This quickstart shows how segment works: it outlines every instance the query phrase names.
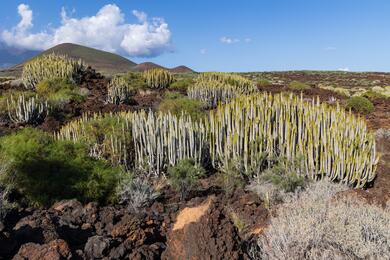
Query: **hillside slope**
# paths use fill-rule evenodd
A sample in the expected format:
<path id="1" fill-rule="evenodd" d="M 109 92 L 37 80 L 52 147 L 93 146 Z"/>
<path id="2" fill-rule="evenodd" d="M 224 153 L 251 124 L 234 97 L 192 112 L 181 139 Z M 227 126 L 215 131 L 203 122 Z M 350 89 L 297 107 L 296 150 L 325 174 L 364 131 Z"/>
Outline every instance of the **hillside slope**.
<path id="1" fill-rule="evenodd" d="M 132 69 L 137 64 L 121 56 L 112 53 L 99 50 L 75 44 L 69 43 L 65 43 L 56 46 L 45 51 L 39 54 L 38 56 L 52 53 L 68 55 L 70 57 L 78 59 L 82 59 L 85 63 L 101 73 L 106 74 L 124 73 Z M 22 68 L 24 63 L 23 63 L 4 71 L 0 72 L 0 76 L 17 76 L 21 75 Z"/>

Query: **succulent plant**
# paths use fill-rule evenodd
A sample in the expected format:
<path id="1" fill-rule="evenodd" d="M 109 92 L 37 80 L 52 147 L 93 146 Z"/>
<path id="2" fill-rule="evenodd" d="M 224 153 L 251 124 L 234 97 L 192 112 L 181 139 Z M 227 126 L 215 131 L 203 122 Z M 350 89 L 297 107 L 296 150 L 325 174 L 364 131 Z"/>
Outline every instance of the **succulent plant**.
<path id="1" fill-rule="evenodd" d="M 290 160 L 294 159 L 297 155 L 304 155 L 304 163 L 305 175 L 313 179 L 320 179 L 325 176 L 357 187 L 362 187 L 375 178 L 375 172 L 378 159 L 376 153 L 374 136 L 367 129 L 364 119 L 356 117 L 339 106 L 331 107 L 325 104 L 320 104 L 319 99 L 308 102 L 303 100 L 303 96 L 281 94 L 275 95 L 261 93 L 236 99 L 229 104 L 221 105 L 215 110 L 210 112 L 210 117 L 206 126 L 209 135 L 210 153 L 215 167 L 225 164 L 234 159 L 242 160 L 244 166 L 247 171 L 259 167 L 258 162 L 263 163 L 262 157 L 266 154 L 268 158 L 264 166 L 267 167 L 271 158 L 282 156 Z"/>
<path id="2" fill-rule="evenodd" d="M 47 101 L 43 102 L 39 100 L 38 96 L 27 97 L 25 94 L 21 94 L 16 97 L 11 96 L 7 101 L 8 115 L 11 120 L 15 123 L 27 123 L 29 124 L 38 123 L 38 121 L 44 118 L 48 112 L 49 108 Z"/>
<path id="3" fill-rule="evenodd" d="M 220 103 L 226 103 L 236 97 L 240 95 L 247 95 L 256 92 L 256 87 L 253 82 L 243 77 L 238 75 L 225 73 L 209 72 L 210 73 L 204 73 L 199 75 L 194 84 L 188 88 L 187 93 L 190 98 L 200 100 L 206 103 L 208 107 L 212 108 L 217 106 Z"/>
<path id="4" fill-rule="evenodd" d="M 130 97 L 130 96 L 134 94 L 134 92 L 127 80 L 124 78 L 119 76 L 115 76 L 109 83 L 107 89 L 107 103 L 115 104 L 118 105 L 126 103 Z"/>
<path id="5" fill-rule="evenodd" d="M 84 71 L 84 63 L 80 60 L 75 60 L 64 55 L 58 55 L 53 53 L 51 54 L 40 56 L 28 62 L 24 65 L 22 75 L 22 79 L 24 84 L 27 89 L 34 89 L 37 84 L 41 81 L 46 79 L 50 79 L 61 78 L 68 79 L 76 83 L 81 79 L 82 72 Z"/>
<path id="6" fill-rule="evenodd" d="M 174 80 L 174 78 L 172 74 L 168 71 L 164 69 L 163 69 L 155 68 L 157 69 L 152 69 L 148 70 L 143 73 L 143 76 L 149 88 L 165 88 L 169 86 Z"/>
<path id="7" fill-rule="evenodd" d="M 204 120 L 193 120 L 186 114 L 179 115 L 165 114 L 150 111 L 126 112 L 115 114 L 93 114 L 82 118 L 63 127 L 57 135 L 60 139 L 85 141 L 93 147 L 102 147 L 103 154 L 96 150 L 93 154 L 98 155 L 102 154 L 113 163 L 124 165 L 128 168 L 146 167 L 151 173 L 163 176 L 168 166 L 176 165 L 182 159 L 191 158 L 199 164 L 206 160 L 210 160 L 215 168 L 222 168 L 233 160 L 243 165 L 244 173 L 251 174 L 256 169 L 267 169 L 271 167 L 274 158 L 282 157 L 292 161 L 303 154 L 302 165 L 302 174 L 315 180 L 325 177 L 358 187 L 362 187 L 375 178 L 378 157 L 376 151 L 374 135 L 368 131 L 365 121 L 340 107 L 320 103 L 318 98 L 309 102 L 296 95 L 258 93 L 253 95 L 239 97 L 226 104 L 221 104 Z"/>

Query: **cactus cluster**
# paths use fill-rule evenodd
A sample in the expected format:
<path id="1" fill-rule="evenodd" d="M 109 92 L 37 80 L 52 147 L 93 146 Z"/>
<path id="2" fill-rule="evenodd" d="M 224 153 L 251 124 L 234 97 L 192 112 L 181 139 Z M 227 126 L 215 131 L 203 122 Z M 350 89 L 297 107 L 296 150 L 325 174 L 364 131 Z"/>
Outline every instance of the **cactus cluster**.
<path id="1" fill-rule="evenodd" d="M 193 122 L 190 116 L 184 114 L 178 117 L 168 113 L 169 114 L 140 111 L 141 112 L 125 112 L 114 114 L 101 114 L 83 115 L 83 117 L 64 126 L 56 135 L 57 139 L 64 140 L 82 141 L 88 144 L 90 148 L 90 155 L 101 159 L 105 159 L 116 165 L 122 165 L 125 169 L 136 168 L 143 168 L 156 175 L 161 175 L 169 165 L 174 165 L 180 160 L 186 158 L 193 158 L 196 162 L 200 162 L 205 156 L 206 131 L 203 123 Z"/>
<path id="2" fill-rule="evenodd" d="M 179 161 L 186 158 L 192 158 L 196 163 L 200 163 L 205 157 L 207 132 L 204 124 L 200 122 L 194 122 L 190 116 L 183 114 L 179 117 L 168 113 L 168 114 L 148 112 L 133 113 L 133 133 L 135 153 L 135 160 L 139 166 L 145 166 L 153 173 L 160 175 L 168 166 L 175 165 Z"/>
<path id="3" fill-rule="evenodd" d="M 228 104 L 219 106 L 216 110 L 210 112 L 208 128 L 210 151 L 213 163 L 216 167 L 228 163 L 231 159 L 241 160 L 247 171 L 264 166 L 267 167 L 271 158 L 282 156 L 290 160 L 299 155 L 304 155 L 305 174 L 312 179 L 319 179 L 325 176 L 356 187 L 361 187 L 374 179 L 377 161 L 374 136 L 368 131 L 364 120 L 344 111 L 340 106 L 332 107 L 325 104 L 320 104 L 319 99 L 307 102 L 300 96 L 282 94 L 274 95 L 262 93 L 236 99 Z"/>
<path id="4" fill-rule="evenodd" d="M 80 118 L 71 122 L 66 125 L 56 134 L 56 138 L 60 140 L 68 140 L 86 143 L 90 148 L 90 156 L 100 159 L 105 159 L 115 166 L 121 166 L 127 170 L 134 166 L 133 152 L 133 143 L 131 127 L 132 113 L 130 112 L 122 112 L 115 114 L 110 113 L 104 114 L 97 113 L 89 114 L 85 114 Z"/>
<path id="5" fill-rule="evenodd" d="M 15 123 L 22 123 L 31 124 L 38 123 L 38 121 L 44 118 L 48 112 L 49 108 L 47 101 L 43 102 L 39 100 L 38 96 L 29 97 L 24 94 L 21 94 L 16 97 L 11 96 L 7 101 L 7 105 L 8 115 L 11 121 Z"/>
<path id="6" fill-rule="evenodd" d="M 164 69 L 161 69 L 157 68 L 155 69 L 151 69 L 144 72 L 143 73 L 143 77 L 145 80 L 148 87 L 157 89 L 160 88 L 165 88 L 169 86 L 174 80 L 174 76 L 168 71 Z"/>
<path id="7" fill-rule="evenodd" d="M 143 111 L 85 117 L 62 128 L 57 138 L 71 140 L 87 140 L 95 149 L 101 145 L 105 148 L 105 153 L 111 161 L 131 167 L 145 167 L 157 175 L 161 175 L 169 165 L 174 165 L 181 159 L 192 158 L 198 163 L 210 160 L 215 168 L 220 168 L 232 161 L 238 161 L 249 175 L 254 169 L 261 170 L 269 168 L 274 158 L 283 157 L 292 160 L 303 155 L 304 174 L 311 179 L 320 179 L 325 176 L 356 187 L 362 187 L 374 179 L 378 159 L 376 153 L 374 136 L 368 131 L 364 120 L 344 110 L 339 106 L 331 107 L 316 100 L 309 102 L 295 95 L 258 93 L 250 96 L 242 96 L 226 104 L 222 104 L 212 111 L 206 120 L 194 121 L 190 116 L 183 114 L 179 116 Z M 103 134 L 98 126 L 111 130 Z"/>
<path id="8" fill-rule="evenodd" d="M 41 81 L 47 79 L 61 78 L 68 79 L 74 82 L 78 82 L 80 80 L 84 67 L 82 60 L 75 60 L 64 55 L 58 55 L 53 53 L 51 54 L 40 56 L 26 63 L 23 68 L 22 77 L 23 82 L 26 88 L 30 89 L 34 89 L 37 84 Z"/>
<path id="9" fill-rule="evenodd" d="M 134 94 L 133 92 L 134 92 L 129 83 L 124 77 L 116 76 L 111 79 L 111 80 L 108 85 L 107 90 L 107 98 L 106 102 L 109 103 L 118 105 L 126 103 L 130 97 L 130 96 Z"/>
<path id="10" fill-rule="evenodd" d="M 243 95 L 247 95 L 255 92 L 256 88 L 253 82 L 241 76 L 233 74 L 225 73 L 210 72 L 208 73 L 204 73 L 199 75 L 196 80 L 194 85 L 190 86 L 187 91 L 188 96 L 193 99 L 197 99 L 202 101 L 206 103 L 208 107 L 212 108 L 215 107 L 220 103 L 226 103 L 238 96 Z"/>

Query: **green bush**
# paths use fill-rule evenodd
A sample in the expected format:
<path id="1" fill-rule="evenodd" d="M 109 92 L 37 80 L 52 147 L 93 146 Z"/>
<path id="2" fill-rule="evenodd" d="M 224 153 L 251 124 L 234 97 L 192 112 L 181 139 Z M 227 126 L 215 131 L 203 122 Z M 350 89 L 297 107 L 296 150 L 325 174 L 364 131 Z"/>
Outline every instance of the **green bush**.
<path id="1" fill-rule="evenodd" d="M 387 96 L 378 92 L 372 91 L 374 90 L 370 90 L 366 92 L 361 96 L 364 97 L 372 101 L 379 99 L 386 99 L 387 97 Z"/>
<path id="2" fill-rule="evenodd" d="M 290 88 L 294 90 L 298 90 L 301 91 L 305 90 L 310 89 L 310 86 L 302 82 L 298 81 L 292 81 L 291 83 L 290 81 L 289 88 Z"/>
<path id="3" fill-rule="evenodd" d="M 165 94 L 163 101 L 159 104 L 159 111 L 166 113 L 170 112 L 175 115 L 180 115 L 184 112 L 190 115 L 192 119 L 197 120 L 201 119 L 206 115 L 203 102 L 196 100 L 190 99 L 178 93 L 174 92 L 169 92 Z"/>
<path id="4" fill-rule="evenodd" d="M 257 86 L 260 87 L 267 87 L 272 85 L 272 84 L 269 80 L 263 79 L 261 79 L 257 81 Z"/>
<path id="5" fill-rule="evenodd" d="M 120 76 L 125 79 L 128 83 L 129 88 L 135 90 L 141 89 L 145 89 L 148 87 L 141 73 L 131 72 L 126 73 L 128 74 L 122 75 Z"/>
<path id="6" fill-rule="evenodd" d="M 286 192 L 293 192 L 299 187 L 303 188 L 306 184 L 306 180 L 303 171 L 304 167 L 303 162 L 303 158 L 298 157 L 293 160 L 288 160 L 285 158 L 280 157 L 275 159 L 275 164 L 270 168 L 266 170 L 262 173 L 260 178 L 265 182 L 269 182 L 278 187 L 282 189 Z"/>
<path id="7" fill-rule="evenodd" d="M 181 193 L 182 200 L 186 196 L 187 192 L 191 190 L 197 183 L 200 178 L 205 175 L 205 170 L 201 166 L 197 165 L 193 159 L 184 159 L 179 162 L 174 166 L 168 167 L 168 176 L 170 183 L 175 190 Z"/>
<path id="8" fill-rule="evenodd" d="M 85 97 L 81 93 L 79 88 L 73 83 L 67 79 L 56 78 L 54 79 L 50 79 L 44 80 L 38 83 L 36 87 L 36 90 L 39 95 L 47 99 L 50 104 L 54 106 L 70 102 L 71 101 L 75 101 L 80 102 L 84 101 Z"/>
<path id="9" fill-rule="evenodd" d="M 2 185 L 11 190 L 15 190 L 25 197 L 29 205 L 37 206 L 49 206 L 53 203 L 60 200 L 76 198 L 82 202 L 97 201 L 104 203 L 114 200 L 115 189 L 122 172 L 119 168 L 112 168 L 104 161 L 97 160 L 93 159 L 88 156 L 88 150 L 83 144 L 66 141 L 56 141 L 48 134 L 36 129 L 27 128 L 14 134 L 0 138 L 0 162 L 2 166 L 0 174 L 0 181 Z"/>
<path id="10" fill-rule="evenodd" d="M 183 92 L 187 92 L 187 88 L 191 85 L 194 84 L 194 80 L 191 78 L 186 78 L 173 82 L 169 87 L 169 89 L 175 90 Z"/>
<path id="11" fill-rule="evenodd" d="M 347 108 L 359 113 L 366 114 L 373 112 L 375 108 L 374 107 L 373 103 L 368 99 L 364 97 L 360 96 L 355 96 L 348 99 L 347 104 Z"/>
<path id="12" fill-rule="evenodd" d="M 245 185 L 244 172 L 245 172 L 242 168 L 242 167 L 241 163 L 234 160 L 230 160 L 227 164 L 222 167 L 218 177 L 218 180 L 225 192 L 228 196 L 232 195 L 237 188 L 243 188 Z"/>

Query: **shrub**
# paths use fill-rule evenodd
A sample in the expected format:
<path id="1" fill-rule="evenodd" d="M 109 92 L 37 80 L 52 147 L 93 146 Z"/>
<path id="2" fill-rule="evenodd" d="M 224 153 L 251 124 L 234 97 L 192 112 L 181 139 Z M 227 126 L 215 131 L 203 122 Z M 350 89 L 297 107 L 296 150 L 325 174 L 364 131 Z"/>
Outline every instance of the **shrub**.
<path id="1" fill-rule="evenodd" d="M 386 99 L 387 97 L 387 96 L 379 92 L 373 91 L 374 90 L 369 90 L 367 91 L 361 95 L 361 96 L 366 98 L 372 101 L 376 100 L 377 99 Z"/>
<path id="2" fill-rule="evenodd" d="M 168 168 L 168 176 L 170 183 L 174 189 L 181 193 L 181 197 L 182 199 L 186 196 L 187 192 L 191 190 L 197 183 L 200 178 L 205 175 L 205 170 L 200 166 L 196 164 L 194 160 L 190 159 L 184 159 L 179 161 L 177 165 Z"/>
<path id="3" fill-rule="evenodd" d="M 165 88 L 169 86 L 174 80 L 174 78 L 172 74 L 168 71 L 163 69 L 150 69 L 152 70 L 148 70 L 143 73 L 143 76 L 146 81 L 147 86 L 151 88 Z"/>
<path id="4" fill-rule="evenodd" d="M 128 204 L 128 210 L 137 212 L 144 208 L 148 206 L 160 195 L 156 192 L 154 188 L 145 177 L 136 177 L 134 178 L 130 175 L 121 180 L 117 190 L 117 195 L 121 203 Z"/>
<path id="5" fill-rule="evenodd" d="M 384 259 L 390 259 L 390 208 L 384 209 L 368 204 L 357 199 L 335 198 L 336 194 L 346 188 L 339 184 L 333 184 L 327 181 L 322 181 L 313 184 L 303 192 L 298 194 L 290 201 L 280 206 L 275 218 L 271 219 L 271 223 L 267 228 L 264 234 L 259 237 L 257 244 L 257 249 L 250 252 L 251 256 L 256 259 Z"/>
<path id="6" fill-rule="evenodd" d="M 195 81 L 191 78 L 186 78 L 173 82 L 169 87 L 169 89 L 185 92 L 187 92 L 188 87 L 194 84 Z"/>
<path id="7" fill-rule="evenodd" d="M 244 176 L 243 176 L 245 173 L 239 161 L 235 160 L 232 160 L 225 164 L 224 164 L 220 171 L 219 178 L 218 178 L 221 185 L 227 195 L 230 196 L 234 193 L 237 188 L 243 188 L 245 184 Z"/>
<path id="8" fill-rule="evenodd" d="M 373 112 L 375 108 L 374 107 L 373 103 L 371 101 L 364 97 L 359 96 L 355 96 L 348 99 L 347 104 L 347 108 L 359 113 L 366 114 Z"/>
<path id="9" fill-rule="evenodd" d="M 301 91 L 305 90 L 310 89 L 310 86 L 302 82 L 298 81 L 291 81 L 289 85 L 289 89 L 290 88 L 294 90 L 298 90 Z"/>
<path id="10" fill-rule="evenodd" d="M 197 120 L 204 118 L 206 114 L 205 111 L 203 102 L 197 100 L 193 100 L 186 97 L 182 95 L 175 93 L 167 93 L 162 101 L 159 106 L 159 111 L 165 113 L 169 112 L 179 117 L 183 112 L 191 116 L 192 119 Z"/>
<path id="11" fill-rule="evenodd" d="M 275 164 L 270 168 L 266 169 L 265 171 L 258 176 L 259 182 L 269 182 L 286 192 L 294 192 L 298 188 L 303 188 L 306 184 L 304 168 L 304 162 L 302 157 L 297 156 L 297 158 L 288 160 L 287 158 L 280 157 L 275 160 Z"/>
<path id="12" fill-rule="evenodd" d="M 39 95 L 47 100 L 50 105 L 54 107 L 61 106 L 72 101 L 80 102 L 84 101 L 85 97 L 81 93 L 80 89 L 73 83 L 67 79 L 58 78 L 49 79 L 43 80 L 36 85 L 36 91 Z"/>
<path id="13" fill-rule="evenodd" d="M 78 61 L 70 58 L 64 55 L 58 55 L 52 54 L 40 56 L 28 62 L 24 65 L 22 75 L 22 79 L 26 88 L 30 89 L 34 89 L 39 82 L 46 79 L 50 79 L 61 78 L 70 80 L 73 82 L 78 83 L 81 79 L 84 69 L 83 63 L 79 59 Z"/>
<path id="14" fill-rule="evenodd" d="M 257 81 L 257 86 L 260 87 L 267 87 L 272 85 L 272 84 L 269 80 L 263 79 L 261 79 Z"/>
<path id="15" fill-rule="evenodd" d="M 47 102 L 42 102 L 37 96 L 27 97 L 23 94 L 22 94 L 14 98 L 11 94 L 11 97 L 7 101 L 7 109 L 9 118 L 15 123 L 19 123 L 34 124 L 38 123 L 48 114 L 49 107 Z"/>
<path id="16" fill-rule="evenodd" d="M 80 143 L 76 143 L 67 141 L 55 141 L 50 135 L 35 129 L 27 128 L 14 134 L 0 138 L 0 162 L 5 165 L 1 170 L 0 177 L 1 183 L 8 189 L 14 189 L 24 196 L 29 204 L 39 206 L 49 206 L 53 203 L 60 200 L 75 198 L 82 202 L 97 201 L 104 203 L 113 200 L 116 186 L 121 173 L 120 169 L 110 167 L 106 162 L 93 159 L 88 156 L 88 149 Z"/>

